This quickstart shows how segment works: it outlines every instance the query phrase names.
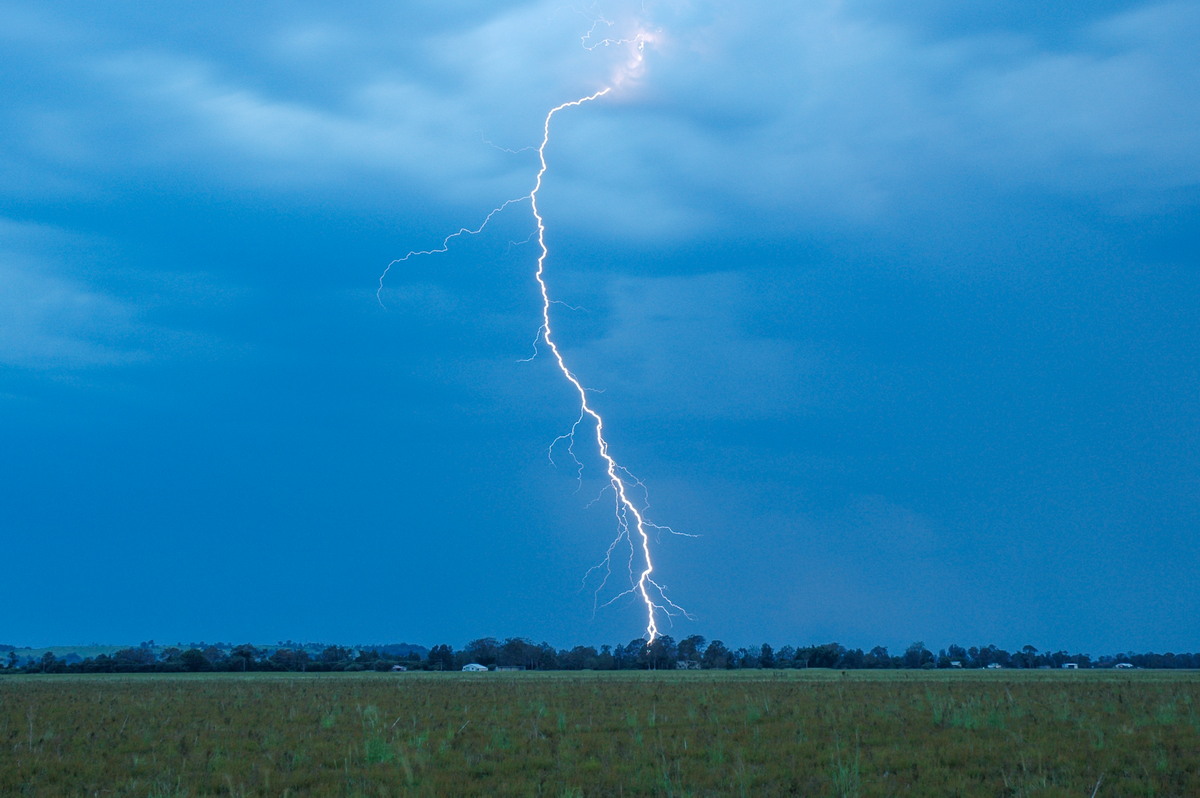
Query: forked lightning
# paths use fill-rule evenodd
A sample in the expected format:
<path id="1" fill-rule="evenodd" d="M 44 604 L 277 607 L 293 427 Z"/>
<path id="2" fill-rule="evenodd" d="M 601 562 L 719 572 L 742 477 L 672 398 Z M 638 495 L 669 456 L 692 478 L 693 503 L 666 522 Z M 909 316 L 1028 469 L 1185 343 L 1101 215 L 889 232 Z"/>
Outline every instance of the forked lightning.
<path id="1" fill-rule="evenodd" d="M 628 545 L 630 587 L 608 601 L 606 605 L 625 595 L 635 595 L 645 606 L 648 642 L 652 643 L 659 635 L 659 617 L 687 613 L 667 597 L 664 587 L 653 578 L 655 568 L 651 543 L 651 530 L 673 531 L 653 524 L 644 516 L 645 501 L 637 502 L 632 494 L 634 489 L 644 494 L 645 487 L 611 455 L 602 416 L 588 401 L 588 391 L 568 366 L 553 333 L 550 308 L 558 301 L 552 299 L 545 277 L 546 263 L 550 253 L 546 240 L 546 226 L 539 203 L 539 194 L 549 167 L 546 154 L 555 115 L 564 110 L 596 101 L 639 72 L 643 62 L 645 44 L 653 39 L 649 34 L 639 33 L 634 37 L 590 42 L 595 26 L 583 40 L 588 50 L 601 46 L 630 46 L 630 58 L 613 77 L 612 85 L 589 95 L 554 106 L 545 116 L 541 143 L 537 148 L 539 167 L 532 190 L 526 195 L 508 200 L 491 211 L 476 228 L 464 228 L 446 237 L 438 248 L 410 252 L 388 264 L 380 278 L 377 296 L 381 304 L 384 279 L 392 267 L 416 257 L 447 252 L 453 240 L 461 236 L 480 234 L 495 216 L 513 204 L 529 201 L 536 224 L 536 238 L 539 249 L 535 274 L 542 301 L 542 321 L 536 340 L 545 342 L 563 376 L 574 389 L 579 400 L 579 416 L 569 431 L 554 442 L 567 439 L 573 456 L 575 439 L 581 424 L 592 423 L 598 455 L 603 462 L 613 495 L 617 532 L 602 561 L 588 573 L 603 569 L 606 574 L 596 592 L 603 590 L 612 571 L 612 557 L 623 541 Z M 612 24 L 602 20 L 596 24 Z"/>

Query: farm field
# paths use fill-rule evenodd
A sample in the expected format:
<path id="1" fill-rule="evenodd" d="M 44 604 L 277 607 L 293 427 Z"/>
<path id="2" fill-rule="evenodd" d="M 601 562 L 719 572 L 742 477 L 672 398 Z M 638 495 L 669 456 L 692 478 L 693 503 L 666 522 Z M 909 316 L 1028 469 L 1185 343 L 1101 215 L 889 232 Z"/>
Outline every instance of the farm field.
<path id="1" fill-rule="evenodd" d="M 17 676 L 0 678 L 0 796 L 472 796 L 720 796 L 1198 796 L 1200 786 L 1200 672 L 767 671 L 716 672 L 409 673 L 92 676 Z"/>

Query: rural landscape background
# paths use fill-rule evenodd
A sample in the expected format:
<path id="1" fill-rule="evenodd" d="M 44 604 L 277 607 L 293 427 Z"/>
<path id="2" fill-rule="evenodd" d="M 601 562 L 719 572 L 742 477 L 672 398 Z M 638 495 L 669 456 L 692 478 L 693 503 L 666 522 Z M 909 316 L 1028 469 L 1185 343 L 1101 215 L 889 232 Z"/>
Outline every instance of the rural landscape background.
<path id="1" fill-rule="evenodd" d="M 946 798 L 1195 798 L 1200 788 L 1200 97 L 1200 0 L 1097 0 L 1076 4 L 983 0 L 744 0 L 376 0 L 178 3 L 0 0 L 0 795 L 21 797 L 802 796 Z M 655 558 L 652 618 L 634 586 L 648 551 Z M 600 457 L 580 397 L 605 417 Z M 546 351 L 551 316 L 572 380 Z M 624 533 L 639 511 L 650 521 L 644 547 Z"/>
<path id="2" fill-rule="evenodd" d="M 7 673 L 166 673 L 223 671 L 238 672 L 346 672 L 406 670 L 456 671 L 471 663 L 492 668 L 531 670 L 673 670 L 808 669 L 994 669 L 1107 668 L 1200 669 L 1200 653 L 1122 652 L 1097 656 L 1064 651 L 1040 652 L 1032 644 L 1011 652 L 993 645 L 964 647 L 954 643 L 935 652 L 919 641 L 892 655 L 884 646 L 850 649 L 836 643 L 802 646 L 758 646 L 731 648 L 722 641 L 691 635 L 678 641 L 666 634 L 649 643 L 642 637 L 623 645 L 577 646 L 565 650 L 521 638 L 479 638 L 458 649 L 443 643 L 430 648 L 406 643 L 349 646 L 281 641 L 275 645 L 230 644 L 197 642 L 163 646 L 148 640 L 137 646 L 72 646 L 41 649 L 0 645 L 0 655 Z"/>

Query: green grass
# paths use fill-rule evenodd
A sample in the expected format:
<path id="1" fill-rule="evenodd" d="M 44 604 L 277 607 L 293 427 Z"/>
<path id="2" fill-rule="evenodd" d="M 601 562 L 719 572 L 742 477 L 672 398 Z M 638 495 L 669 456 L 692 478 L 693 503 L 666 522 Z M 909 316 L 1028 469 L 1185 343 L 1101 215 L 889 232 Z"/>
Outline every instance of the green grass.
<path id="1" fill-rule="evenodd" d="M 744 671 L 730 672 L 435 674 L 287 674 L 132 676 L 20 676 L 0 678 L 0 795 L 9 796 L 423 796 L 792 795 L 820 796 L 1089 796 L 1100 778 L 1099 796 L 1200 796 L 1200 674 L 1193 672 L 994 672 Z"/>

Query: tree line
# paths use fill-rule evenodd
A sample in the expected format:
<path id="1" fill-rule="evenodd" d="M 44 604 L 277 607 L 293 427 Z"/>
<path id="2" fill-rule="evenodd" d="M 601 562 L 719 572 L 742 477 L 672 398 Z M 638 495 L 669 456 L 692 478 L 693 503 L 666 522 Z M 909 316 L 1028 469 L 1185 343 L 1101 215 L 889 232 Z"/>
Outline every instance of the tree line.
<path id="1" fill-rule="evenodd" d="M 578 646 L 566 650 L 521 638 L 478 638 L 458 650 L 445 643 L 430 648 L 409 644 L 347 646 L 282 642 L 274 646 L 193 643 L 159 647 L 152 641 L 94 657 L 58 656 L 48 651 L 38 658 L 22 657 L 14 646 L 0 646 L 0 654 L 7 651 L 0 673 L 131 673 L 284 671 L 288 672 L 426 670 L 455 671 L 470 663 L 491 667 L 533 670 L 763 669 L 813 668 L 862 669 L 1094 668 L 1125 667 L 1165 669 L 1200 669 L 1200 653 L 1122 653 L 1097 657 L 1063 651 L 1042 652 L 1030 644 L 1012 652 L 990 645 L 984 647 L 951 645 L 935 653 L 918 641 L 894 655 L 881 645 L 867 651 L 838 644 L 730 647 L 721 641 L 694 634 L 677 641 L 667 634 L 649 643 L 642 637 L 624 645 Z"/>

